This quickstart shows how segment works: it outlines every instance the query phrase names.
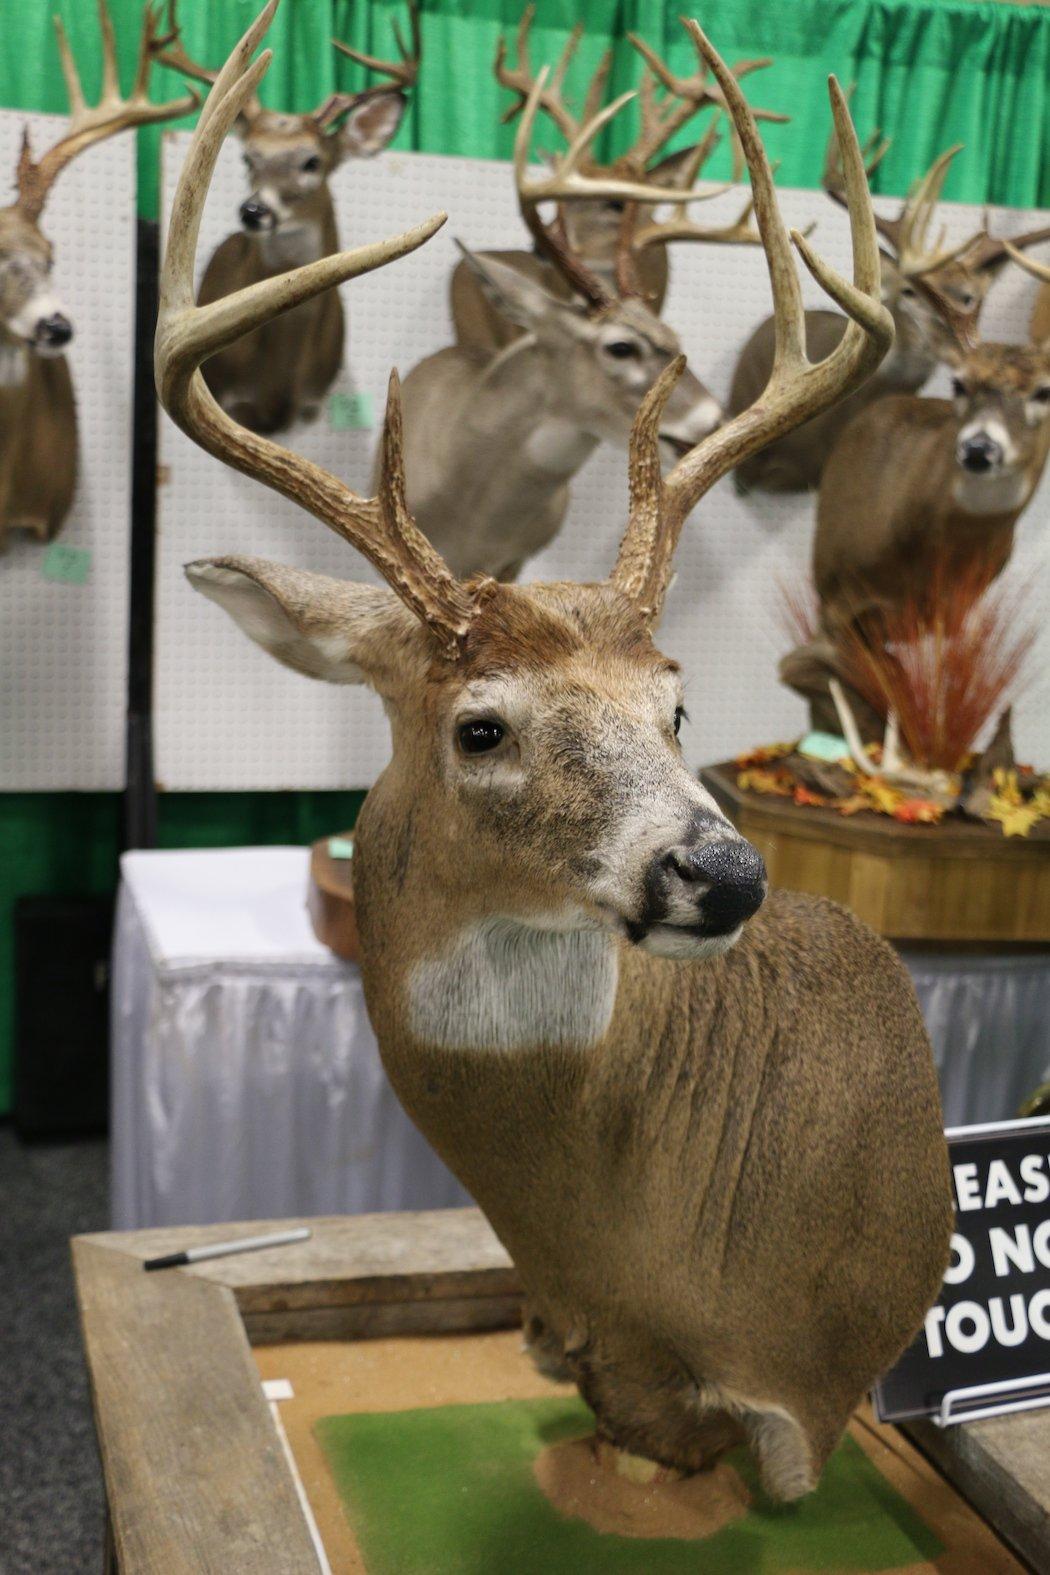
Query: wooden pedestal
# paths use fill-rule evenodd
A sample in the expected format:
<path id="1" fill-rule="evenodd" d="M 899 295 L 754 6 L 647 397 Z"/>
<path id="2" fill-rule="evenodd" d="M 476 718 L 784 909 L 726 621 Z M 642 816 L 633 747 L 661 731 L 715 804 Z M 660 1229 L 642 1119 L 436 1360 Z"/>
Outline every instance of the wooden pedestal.
<path id="1" fill-rule="evenodd" d="M 324 837 L 312 845 L 308 885 L 307 904 L 314 932 L 320 942 L 344 960 L 357 962 L 360 955 L 360 944 L 354 904 L 352 872 L 353 859 L 333 859 L 329 852 L 330 838 Z M 344 832 L 338 840 L 352 841 L 352 834 Z"/>
<path id="2" fill-rule="evenodd" d="M 1010 943 L 1050 943 L 1050 832 L 1037 828 L 1029 838 L 1004 838 L 999 828 L 955 820 L 940 826 L 905 826 L 871 812 L 844 817 L 832 810 L 797 806 L 790 800 L 738 788 L 738 768 L 730 763 L 704 768 L 699 777 L 737 827 L 763 854 L 772 885 L 837 899 L 887 938 L 903 941 Z"/>

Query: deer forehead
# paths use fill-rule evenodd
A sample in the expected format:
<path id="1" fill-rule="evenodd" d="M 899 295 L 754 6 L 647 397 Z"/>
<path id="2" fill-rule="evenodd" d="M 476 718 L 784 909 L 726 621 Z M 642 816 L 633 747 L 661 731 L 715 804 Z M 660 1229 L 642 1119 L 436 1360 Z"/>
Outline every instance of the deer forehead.
<path id="1" fill-rule="evenodd" d="M 449 708 L 457 721 L 494 715 L 514 729 L 526 729 L 530 723 L 581 730 L 590 722 L 606 729 L 614 715 L 621 725 L 633 718 L 651 722 L 654 708 L 661 712 L 671 710 L 682 695 L 682 681 L 677 665 L 658 660 L 650 663 L 622 661 L 610 666 L 585 657 L 560 662 L 545 670 L 496 672 L 471 679 L 455 695 Z"/>
<path id="2" fill-rule="evenodd" d="M 1050 349 L 1027 345 L 1010 345 L 987 343 L 977 347 L 966 356 L 959 374 L 971 397 L 977 398 L 1001 395 L 1025 398 L 1050 375 Z"/>
<path id="3" fill-rule="evenodd" d="M 250 162 L 271 165 L 283 163 L 291 167 L 297 158 L 320 151 L 325 139 L 307 117 L 274 115 L 263 126 L 254 124 L 244 138 L 245 153 Z"/>

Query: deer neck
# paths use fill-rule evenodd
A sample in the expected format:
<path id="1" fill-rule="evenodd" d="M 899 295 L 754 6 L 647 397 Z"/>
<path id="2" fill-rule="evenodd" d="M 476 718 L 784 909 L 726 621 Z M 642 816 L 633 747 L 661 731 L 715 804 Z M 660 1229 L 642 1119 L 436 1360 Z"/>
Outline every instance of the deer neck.
<path id="1" fill-rule="evenodd" d="M 29 366 L 29 351 L 22 340 L 0 330 L 0 390 L 12 390 L 22 387 L 28 378 Z"/>
<path id="2" fill-rule="evenodd" d="M 323 184 L 301 202 L 297 210 L 294 221 L 277 230 L 259 235 L 256 241 L 263 267 L 272 273 L 277 273 L 312 262 L 338 249 L 338 237 L 332 201 L 327 185 Z"/>

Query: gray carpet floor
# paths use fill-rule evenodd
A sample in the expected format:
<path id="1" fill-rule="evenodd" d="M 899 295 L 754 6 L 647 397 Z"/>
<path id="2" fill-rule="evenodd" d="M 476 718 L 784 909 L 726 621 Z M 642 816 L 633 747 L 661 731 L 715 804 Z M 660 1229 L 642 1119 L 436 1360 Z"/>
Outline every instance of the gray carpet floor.
<path id="1" fill-rule="evenodd" d="M 102 1559 L 103 1496 L 69 1264 L 68 1237 L 108 1227 L 108 1156 L 105 1141 L 23 1145 L 8 1127 L 0 1127 L 0 1562 L 1 1575 L 98 1575 Z"/>

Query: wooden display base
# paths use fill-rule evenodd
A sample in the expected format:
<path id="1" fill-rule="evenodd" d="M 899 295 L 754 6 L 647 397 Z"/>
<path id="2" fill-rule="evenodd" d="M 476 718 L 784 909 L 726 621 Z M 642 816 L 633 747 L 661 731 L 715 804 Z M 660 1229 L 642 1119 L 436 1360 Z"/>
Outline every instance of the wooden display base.
<path id="1" fill-rule="evenodd" d="M 318 1422 L 334 1413 L 388 1411 L 561 1392 L 537 1377 L 518 1350 L 519 1338 L 486 1334 L 520 1323 L 520 1299 L 513 1267 L 478 1211 L 471 1209 L 419 1214 L 171 1228 L 81 1236 L 73 1240 L 73 1265 L 109 1511 L 108 1572 L 143 1575 L 222 1569 L 259 1575 L 317 1575 L 317 1532 L 335 1575 L 361 1570 L 359 1551 L 315 1442 Z M 1043 1571 L 1050 1545 L 1050 1411 L 985 1420 L 941 1432 L 924 1423 L 907 1429 L 934 1456 L 946 1482 L 890 1428 L 877 1427 L 863 1410 L 853 1424 L 853 1438 L 943 1544 L 943 1554 L 908 1568 L 961 1575 L 1002 1575 L 1019 1567 L 999 1538 Z M 148 1274 L 142 1259 L 278 1226 L 308 1223 L 309 1242 Z M 287 1448 L 259 1384 L 263 1376 L 289 1379 L 293 1393 L 281 1415 Z M 421 1491 L 445 1480 L 442 1459 L 425 1455 Z M 488 1558 L 455 1568 L 534 1568 L 499 1562 L 499 1527 Z M 851 1570 L 888 1567 L 850 1560 Z M 842 1569 L 832 1550 L 822 1567 Z"/>
<path id="2" fill-rule="evenodd" d="M 1050 942 L 1050 829 L 1026 838 L 1004 838 L 999 828 L 955 820 L 938 826 L 905 826 L 871 811 L 845 817 L 830 809 L 796 805 L 790 800 L 737 787 L 738 766 L 726 763 L 704 768 L 699 777 L 743 835 L 762 852 L 772 885 L 831 898 L 848 907 L 884 937 L 900 941 L 1010 943 Z"/>
<path id="3" fill-rule="evenodd" d="M 353 897 L 352 859 L 333 859 L 329 851 L 330 837 L 325 837 L 312 844 L 308 882 L 307 905 L 313 930 L 319 941 L 344 960 L 358 962 L 360 957 L 360 942 Z M 352 833 L 343 833 L 334 840 L 352 841 Z"/>

